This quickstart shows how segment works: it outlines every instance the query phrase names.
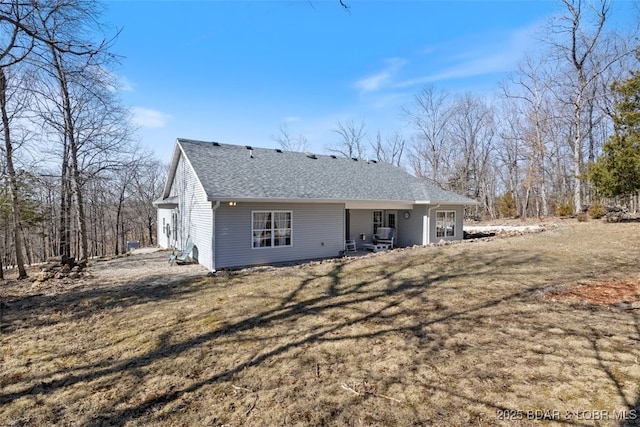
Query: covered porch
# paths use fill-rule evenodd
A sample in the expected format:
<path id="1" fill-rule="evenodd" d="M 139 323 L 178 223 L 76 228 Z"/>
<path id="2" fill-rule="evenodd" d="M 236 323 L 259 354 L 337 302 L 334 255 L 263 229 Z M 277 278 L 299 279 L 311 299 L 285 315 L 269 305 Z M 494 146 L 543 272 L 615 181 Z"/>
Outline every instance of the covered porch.
<path id="1" fill-rule="evenodd" d="M 461 240 L 463 236 L 462 226 L 463 214 L 463 205 L 458 205 L 391 203 L 354 203 L 345 204 L 345 241 L 353 241 L 357 250 L 381 251 L 387 248 L 376 245 L 374 239 L 380 228 L 391 228 L 395 229 L 393 247 L 407 247 L 417 245 L 425 245 L 443 240 Z"/>
<path id="2" fill-rule="evenodd" d="M 393 247 L 407 246 L 415 239 L 411 237 L 414 233 L 409 225 L 414 214 L 414 205 L 406 203 L 372 202 L 362 203 L 352 202 L 345 204 L 345 240 L 354 242 L 357 251 L 378 251 L 390 248 L 392 246 L 387 241 L 387 248 L 384 243 L 378 244 L 375 237 L 379 230 L 393 229 Z"/>

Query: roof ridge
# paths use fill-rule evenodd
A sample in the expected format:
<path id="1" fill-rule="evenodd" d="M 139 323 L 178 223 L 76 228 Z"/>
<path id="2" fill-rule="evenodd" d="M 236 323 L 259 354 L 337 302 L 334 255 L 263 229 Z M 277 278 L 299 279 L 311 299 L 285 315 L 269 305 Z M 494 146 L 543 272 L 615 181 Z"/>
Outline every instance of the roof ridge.
<path id="1" fill-rule="evenodd" d="M 287 150 L 280 148 L 261 147 L 261 146 L 224 143 L 215 141 L 209 141 L 185 138 L 177 138 L 178 143 L 190 143 L 209 144 L 222 147 L 236 148 L 240 150 L 244 150 L 248 149 L 255 150 L 274 151 L 280 153 L 300 154 L 312 158 L 311 156 L 322 157 L 326 157 L 334 159 L 339 159 L 355 161 L 363 161 L 364 163 L 383 164 L 387 164 L 394 167 L 397 167 L 386 162 L 375 159 L 359 157 L 349 157 L 333 154 L 318 153 L 311 151 L 301 151 Z"/>

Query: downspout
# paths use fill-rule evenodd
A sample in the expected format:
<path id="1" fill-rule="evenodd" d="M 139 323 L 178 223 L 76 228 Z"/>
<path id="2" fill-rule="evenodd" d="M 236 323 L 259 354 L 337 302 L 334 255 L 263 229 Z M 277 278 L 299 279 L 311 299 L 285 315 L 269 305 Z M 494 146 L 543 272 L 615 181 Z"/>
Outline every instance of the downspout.
<path id="1" fill-rule="evenodd" d="M 427 229 L 427 244 L 431 244 L 431 223 L 432 217 L 431 213 L 432 209 L 436 209 L 440 208 L 441 204 L 437 204 L 436 206 L 431 206 L 433 207 L 428 208 L 427 213 L 428 220 Z"/>
<path id="2" fill-rule="evenodd" d="M 215 247 L 216 239 L 216 211 L 220 205 L 220 201 L 216 200 L 214 204 L 212 201 L 212 227 L 211 232 L 212 230 L 211 241 L 211 262 L 212 272 L 216 272 L 216 245 Z"/>

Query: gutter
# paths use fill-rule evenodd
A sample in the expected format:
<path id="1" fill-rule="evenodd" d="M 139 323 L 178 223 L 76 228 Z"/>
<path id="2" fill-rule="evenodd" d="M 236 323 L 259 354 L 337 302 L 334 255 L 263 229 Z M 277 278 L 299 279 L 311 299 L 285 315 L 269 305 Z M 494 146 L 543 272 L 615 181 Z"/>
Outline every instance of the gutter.
<path id="1" fill-rule="evenodd" d="M 427 244 L 431 244 L 430 237 L 431 228 L 430 226 L 432 218 L 432 214 L 431 213 L 432 209 L 436 209 L 440 208 L 441 204 L 439 202 L 438 204 L 427 209 L 427 214 L 428 212 L 427 219 L 428 217 L 427 232 Z"/>
<path id="2" fill-rule="evenodd" d="M 214 204 L 212 201 L 212 225 L 211 248 L 211 262 L 212 272 L 216 272 L 216 251 L 215 246 L 216 240 L 215 235 L 216 237 L 216 212 L 220 205 L 221 204 L 220 200 L 216 200 Z"/>

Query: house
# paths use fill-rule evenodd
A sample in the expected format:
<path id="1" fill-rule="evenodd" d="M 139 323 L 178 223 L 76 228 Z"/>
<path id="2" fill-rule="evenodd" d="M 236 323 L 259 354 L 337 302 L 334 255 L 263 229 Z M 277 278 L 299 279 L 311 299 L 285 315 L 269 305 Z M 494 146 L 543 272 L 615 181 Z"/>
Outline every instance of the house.
<path id="1" fill-rule="evenodd" d="M 183 249 L 190 244 L 194 245 L 193 258 L 210 270 L 309 259 L 335 257 L 344 249 L 346 240 L 355 239 L 359 247 L 371 242 L 378 227 L 391 227 L 395 229 L 395 245 L 400 246 L 422 245 L 443 240 L 462 240 L 463 206 L 477 204 L 473 200 L 445 191 L 394 166 L 380 162 L 323 155 L 182 139 L 177 139 L 162 197 L 154 202 L 158 212 L 158 242 L 162 247 Z"/>

